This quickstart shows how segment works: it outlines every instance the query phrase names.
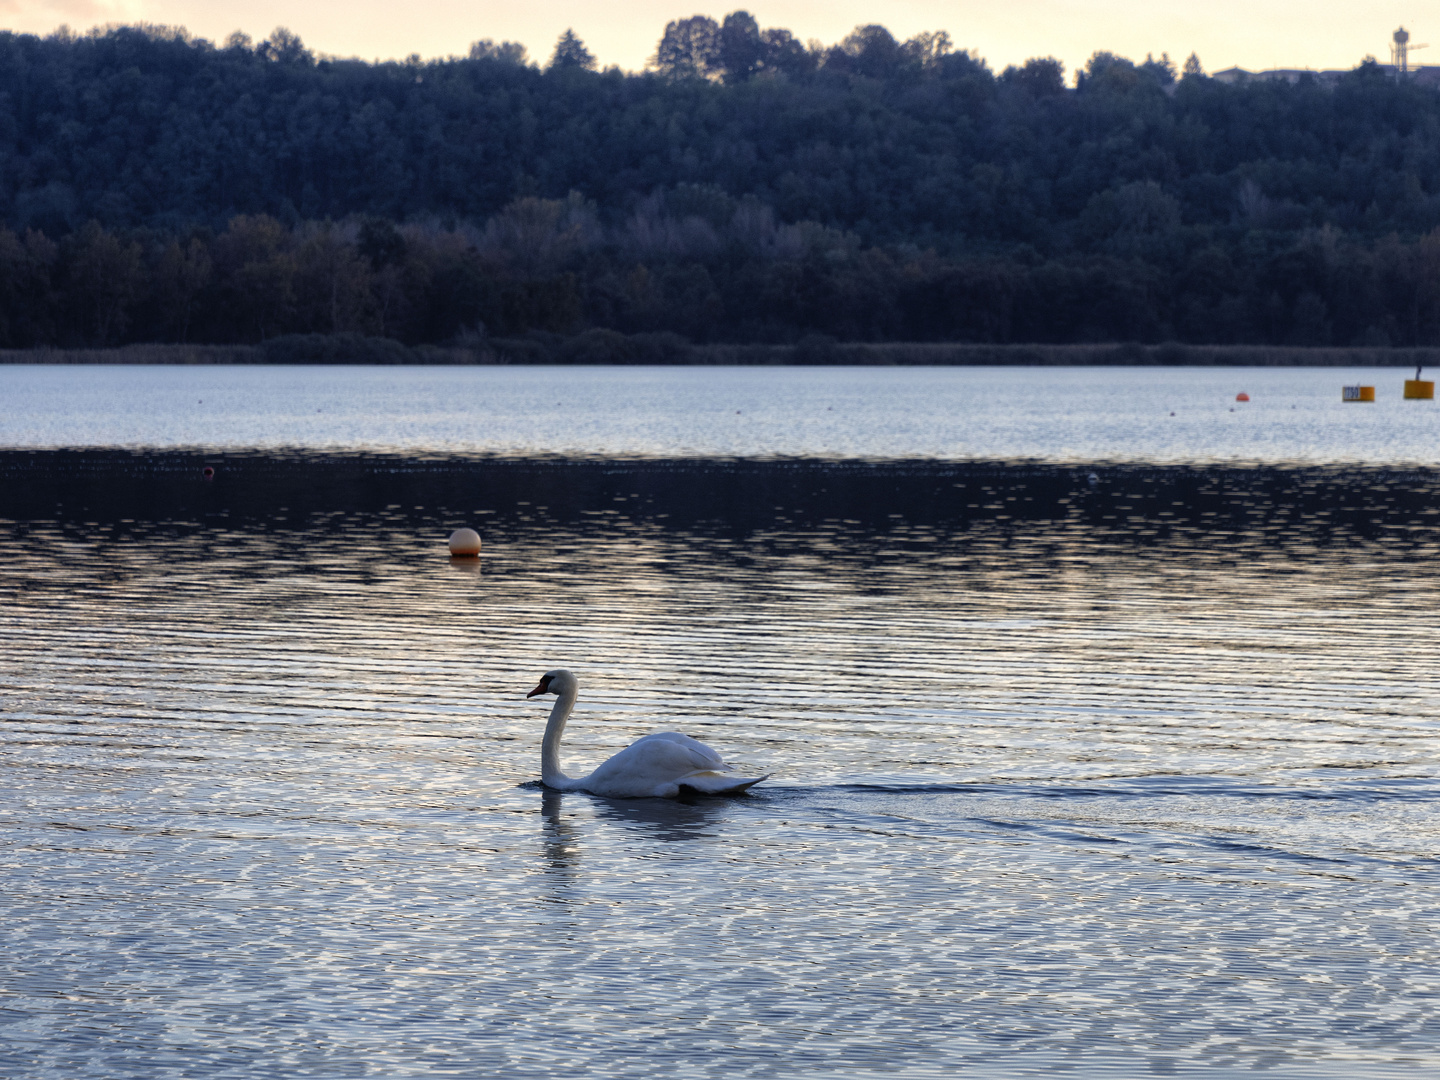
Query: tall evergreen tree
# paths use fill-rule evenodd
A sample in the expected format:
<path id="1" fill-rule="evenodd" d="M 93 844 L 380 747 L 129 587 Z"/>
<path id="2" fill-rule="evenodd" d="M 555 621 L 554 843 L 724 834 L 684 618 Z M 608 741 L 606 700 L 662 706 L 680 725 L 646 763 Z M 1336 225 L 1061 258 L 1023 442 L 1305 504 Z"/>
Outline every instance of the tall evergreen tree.
<path id="1" fill-rule="evenodd" d="M 568 28 L 557 41 L 549 65 L 551 69 L 572 69 L 593 70 L 596 65 L 596 60 L 572 29 Z"/>

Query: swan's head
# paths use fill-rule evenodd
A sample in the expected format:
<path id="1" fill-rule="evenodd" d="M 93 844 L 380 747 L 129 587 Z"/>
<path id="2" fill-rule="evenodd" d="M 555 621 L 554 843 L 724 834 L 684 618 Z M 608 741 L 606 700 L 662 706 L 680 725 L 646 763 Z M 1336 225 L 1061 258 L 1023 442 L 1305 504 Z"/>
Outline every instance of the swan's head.
<path id="1" fill-rule="evenodd" d="M 576 678 L 573 673 L 566 669 L 553 669 L 543 675 L 535 688 L 527 694 L 527 698 L 549 693 L 562 694 L 567 690 L 576 686 Z"/>

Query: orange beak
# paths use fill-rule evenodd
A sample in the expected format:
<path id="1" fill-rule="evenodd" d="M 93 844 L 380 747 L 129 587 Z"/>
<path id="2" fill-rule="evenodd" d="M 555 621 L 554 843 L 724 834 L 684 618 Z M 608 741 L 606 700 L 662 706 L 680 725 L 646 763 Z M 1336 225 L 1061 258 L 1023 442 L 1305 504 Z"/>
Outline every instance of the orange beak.
<path id="1" fill-rule="evenodd" d="M 547 692 L 549 687 L 549 679 L 542 679 L 535 688 L 526 695 L 527 699 Z"/>

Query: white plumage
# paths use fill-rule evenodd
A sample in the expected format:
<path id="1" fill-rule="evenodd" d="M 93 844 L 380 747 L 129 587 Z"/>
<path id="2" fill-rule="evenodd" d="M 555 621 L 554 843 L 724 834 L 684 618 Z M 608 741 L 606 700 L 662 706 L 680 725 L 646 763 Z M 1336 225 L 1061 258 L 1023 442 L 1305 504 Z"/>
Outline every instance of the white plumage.
<path id="1" fill-rule="evenodd" d="M 671 732 L 646 735 L 603 763 L 587 776 L 571 779 L 560 769 L 559 748 L 561 737 L 578 695 L 578 683 L 573 673 L 564 668 L 547 672 L 527 698 L 551 692 L 559 695 L 547 723 L 542 748 L 542 781 L 549 789 L 582 791 L 608 798 L 676 797 L 684 791 L 710 794 L 739 793 L 767 777 L 739 778 L 713 749 L 687 735 Z"/>

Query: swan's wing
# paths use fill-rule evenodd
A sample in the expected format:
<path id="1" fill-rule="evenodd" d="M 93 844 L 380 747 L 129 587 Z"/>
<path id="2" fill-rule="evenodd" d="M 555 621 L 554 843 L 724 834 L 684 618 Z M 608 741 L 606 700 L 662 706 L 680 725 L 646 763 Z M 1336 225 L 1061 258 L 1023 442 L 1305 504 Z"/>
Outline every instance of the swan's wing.
<path id="1" fill-rule="evenodd" d="M 699 782 L 706 785 L 714 783 L 713 778 L 728 776 L 733 783 L 733 776 L 714 752 L 695 740 L 671 732 L 640 739 L 606 761 L 579 783 L 586 791 L 606 797 L 674 797 L 678 792 L 677 785 L 692 776 L 703 777 Z M 696 790 L 724 790 L 724 788 L 697 787 Z"/>
<path id="2" fill-rule="evenodd" d="M 705 744 L 691 737 L 675 732 L 660 732 L 645 736 L 633 743 L 631 748 L 653 741 L 666 741 L 685 747 L 694 755 L 696 763 L 692 768 L 715 769 L 723 770 L 729 768 L 718 753 Z"/>
<path id="3" fill-rule="evenodd" d="M 688 773 L 699 770 L 723 770 L 727 767 L 714 751 L 693 739 L 671 733 L 644 736 L 603 763 L 595 772 L 617 772 L 673 780 Z"/>

